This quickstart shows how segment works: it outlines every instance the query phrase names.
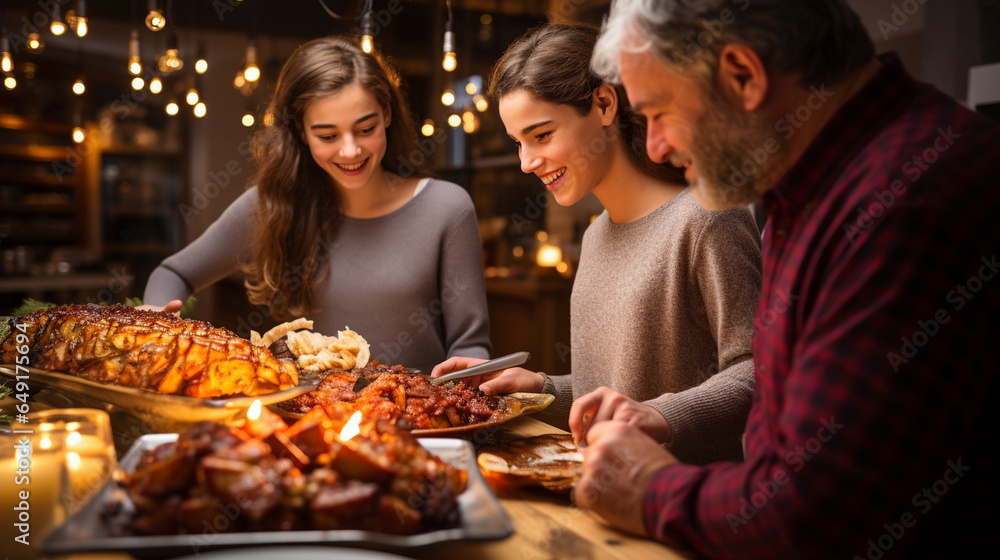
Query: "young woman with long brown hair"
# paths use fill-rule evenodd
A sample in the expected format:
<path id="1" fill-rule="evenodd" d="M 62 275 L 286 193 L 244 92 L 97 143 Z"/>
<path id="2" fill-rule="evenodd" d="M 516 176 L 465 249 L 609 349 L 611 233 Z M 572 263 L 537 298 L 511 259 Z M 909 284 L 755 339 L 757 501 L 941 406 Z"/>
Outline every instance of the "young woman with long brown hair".
<path id="1" fill-rule="evenodd" d="M 416 144 L 416 130 L 401 93 L 399 75 L 380 54 L 365 54 L 351 38 L 326 37 L 300 45 L 283 66 L 268 112 L 269 123 L 254 137 L 253 150 L 258 170 L 253 184 L 196 241 L 166 260 L 152 273 L 143 297 L 146 304 L 177 306 L 176 302 L 242 268 L 250 303 L 265 306 L 276 319 L 305 315 L 314 320 L 314 330 L 330 335 L 348 326 L 369 340 L 372 357 L 382 362 L 420 368 L 426 371 L 449 356 L 470 355 L 485 358 L 489 356 L 488 324 L 480 241 L 473 205 L 467 193 L 456 185 L 413 174 L 427 156 Z"/>
<path id="2" fill-rule="evenodd" d="M 557 395 L 554 403 L 538 417 L 557 424 L 579 425 L 587 411 L 571 410 L 574 400 L 605 386 L 625 395 L 612 409 L 615 418 L 631 421 L 690 463 L 742 458 L 741 436 L 752 399 L 754 377 L 751 346 L 755 308 L 760 285 L 760 237 L 750 212 L 745 208 L 717 212 L 705 211 L 695 202 L 678 169 L 654 164 L 645 154 L 646 121 L 629 110 L 623 88 L 604 83 L 590 71 L 589 63 L 598 32 L 590 26 L 552 24 L 533 30 L 511 45 L 493 69 L 490 91 L 509 135 L 517 145 L 523 172 L 537 175 L 559 204 L 571 206 L 591 191 L 606 209 L 584 234 L 580 261 L 571 296 L 571 376 L 551 376 L 517 367 L 480 379 L 483 392 L 543 391 Z M 479 359 L 453 358 L 435 368 L 434 376 L 478 364 Z"/>

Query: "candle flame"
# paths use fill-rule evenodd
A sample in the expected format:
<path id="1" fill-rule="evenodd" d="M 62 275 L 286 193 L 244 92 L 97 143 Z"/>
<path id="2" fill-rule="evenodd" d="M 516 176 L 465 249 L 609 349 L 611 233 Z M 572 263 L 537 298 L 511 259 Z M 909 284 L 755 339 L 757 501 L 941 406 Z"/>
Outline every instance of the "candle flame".
<path id="1" fill-rule="evenodd" d="M 341 431 L 340 438 L 345 441 L 349 440 L 360 433 L 359 425 L 362 419 L 361 411 L 355 411 L 349 420 Z"/>
<path id="2" fill-rule="evenodd" d="M 74 431 L 67 435 L 66 442 L 67 446 L 74 446 L 78 444 L 82 441 L 82 435 L 78 432 Z"/>
<path id="3" fill-rule="evenodd" d="M 249 408 L 247 412 L 247 417 L 251 420 L 255 420 L 259 418 L 262 412 L 262 408 L 261 401 L 257 398 Z"/>

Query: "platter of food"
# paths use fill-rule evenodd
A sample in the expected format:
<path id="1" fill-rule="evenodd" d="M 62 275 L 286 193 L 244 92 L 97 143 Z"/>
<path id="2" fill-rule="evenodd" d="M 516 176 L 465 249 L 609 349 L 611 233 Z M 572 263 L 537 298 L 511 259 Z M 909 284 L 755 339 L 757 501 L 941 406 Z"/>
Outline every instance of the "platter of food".
<path id="1" fill-rule="evenodd" d="M 92 501 L 48 537 L 43 546 L 46 554 L 124 552 L 143 559 L 200 554 L 214 549 L 304 544 L 392 549 L 459 540 L 490 540 L 508 537 L 513 525 L 477 468 L 474 449 L 469 442 L 455 439 L 419 439 L 383 420 L 364 421 L 352 432 L 342 416 L 329 416 L 318 407 L 291 426 L 265 410 L 261 419 L 236 426 L 201 423 L 180 434 L 143 435 L 119 462 L 121 472 Z"/>
<path id="2" fill-rule="evenodd" d="M 497 396 L 486 395 L 463 380 L 437 385 L 431 384 L 428 376 L 407 373 L 402 366 L 386 366 L 373 361 L 357 373 L 332 373 L 323 378 L 314 390 L 297 397 L 270 405 L 271 410 L 287 418 L 296 419 L 316 405 L 331 410 L 361 411 L 367 416 L 378 416 L 394 422 L 421 437 L 468 437 L 480 430 L 497 426 L 517 417 L 543 410 L 554 400 L 553 394 L 519 393 Z M 371 381 L 360 390 L 356 390 L 358 378 L 366 378 Z"/>
<path id="3" fill-rule="evenodd" d="M 490 483 L 509 487 L 540 486 L 556 492 L 567 492 L 573 488 L 582 474 L 583 464 L 583 456 L 576 446 L 570 434 L 547 434 L 530 437 L 510 439 L 480 449 L 476 460 L 482 473 Z"/>

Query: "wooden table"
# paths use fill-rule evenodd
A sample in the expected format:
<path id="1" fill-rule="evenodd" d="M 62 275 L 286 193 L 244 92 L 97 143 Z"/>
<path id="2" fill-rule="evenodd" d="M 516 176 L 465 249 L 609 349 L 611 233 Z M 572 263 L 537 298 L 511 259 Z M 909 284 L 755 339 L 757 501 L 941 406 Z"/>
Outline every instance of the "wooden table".
<path id="1" fill-rule="evenodd" d="M 609 527 L 595 516 L 571 504 L 568 498 L 542 489 L 493 489 L 513 522 L 515 532 L 509 537 L 500 541 L 442 543 L 414 549 L 392 550 L 392 554 L 423 560 L 457 559 L 476 560 L 618 559 L 623 560 L 692 558 L 647 539 L 637 538 Z M 529 417 L 521 417 L 510 422 L 503 428 L 514 435 L 528 436 L 562 432 L 556 428 Z M 124 554 L 81 554 L 56 557 L 62 560 L 133 560 L 132 556 Z"/>

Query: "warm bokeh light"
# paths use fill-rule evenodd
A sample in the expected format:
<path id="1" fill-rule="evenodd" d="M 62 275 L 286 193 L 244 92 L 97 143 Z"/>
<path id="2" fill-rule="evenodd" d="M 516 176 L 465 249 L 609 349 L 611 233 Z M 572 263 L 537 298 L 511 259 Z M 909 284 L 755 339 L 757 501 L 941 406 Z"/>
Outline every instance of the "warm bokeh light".
<path id="1" fill-rule="evenodd" d="M 7 90 L 11 90 L 15 89 L 17 84 L 16 79 L 12 76 L 7 76 L 4 80 L 4 86 Z"/>
<path id="2" fill-rule="evenodd" d="M 82 440 L 82 435 L 77 431 L 71 431 L 66 438 L 66 445 L 71 447 L 79 444 Z M 70 429 L 67 425 L 66 429 Z"/>
<path id="3" fill-rule="evenodd" d="M 5 73 L 11 72 L 13 68 L 13 63 L 11 55 L 9 52 L 2 52 L 2 59 L 0 59 L 0 70 Z"/>
<path id="4" fill-rule="evenodd" d="M 245 84 L 246 84 L 246 80 L 243 72 L 238 72 L 234 79 L 233 86 L 237 89 L 242 89 Z"/>
<path id="5" fill-rule="evenodd" d="M 185 99 L 188 105 L 194 105 L 198 103 L 199 99 L 199 95 L 197 90 L 191 87 L 186 94 Z"/>
<path id="6" fill-rule="evenodd" d="M 444 106 L 451 106 L 455 101 L 455 97 L 454 93 L 450 90 L 445 90 L 441 97 L 441 101 Z"/>
<path id="7" fill-rule="evenodd" d="M 514 246 L 512 250 L 512 255 L 516 258 L 520 258 L 524 256 L 524 248 L 521 246 Z"/>
<path id="8" fill-rule="evenodd" d="M 28 36 L 27 46 L 29 51 L 37 53 L 37 52 L 41 52 L 44 48 L 44 42 L 39 33 L 35 32 L 30 32 Z"/>
<path id="9" fill-rule="evenodd" d="M 76 19 L 76 32 L 77 36 L 81 38 L 87 35 L 89 30 L 88 23 L 88 19 L 85 17 L 79 17 L 79 15 Z"/>
<path id="10" fill-rule="evenodd" d="M 130 58 L 129 67 L 129 73 L 133 75 L 137 75 L 141 73 L 142 69 L 140 57 L 136 56 L 137 57 Z"/>
<path id="11" fill-rule="evenodd" d="M 477 93 L 478 89 L 475 83 L 471 82 L 470 82 L 466 84 L 465 90 L 469 95 L 473 95 Z"/>
<path id="12" fill-rule="evenodd" d="M 359 426 L 362 419 L 362 415 L 361 411 L 355 411 L 340 433 L 340 439 L 344 441 L 349 440 L 359 434 L 360 432 Z"/>
<path id="13" fill-rule="evenodd" d="M 50 26 L 50 31 L 56 36 L 60 36 L 65 32 L 67 28 L 64 22 L 57 19 L 53 19 Z"/>
<path id="14" fill-rule="evenodd" d="M 421 128 L 421 132 L 424 136 L 428 137 L 433 135 L 435 128 L 433 122 L 430 118 L 424 121 L 424 122 Z"/>
<path id="15" fill-rule="evenodd" d="M 193 112 L 195 117 L 201 118 L 205 116 L 207 112 L 207 106 L 202 102 L 198 102 L 194 107 Z"/>
<path id="16" fill-rule="evenodd" d="M 252 82 L 256 82 L 260 77 L 260 69 L 255 65 L 247 66 L 247 67 L 244 71 L 243 75 L 246 81 Z"/>
<path id="17" fill-rule="evenodd" d="M 178 104 L 174 101 L 170 101 L 165 105 L 165 110 L 167 114 L 172 116 L 178 114 L 179 108 Z"/>
<path id="18" fill-rule="evenodd" d="M 556 270 L 561 274 L 566 273 L 569 269 L 569 267 L 567 263 L 563 261 L 563 262 L 558 263 L 556 266 Z"/>
<path id="19" fill-rule="evenodd" d="M 370 35 L 364 35 L 361 40 L 361 49 L 366 53 L 372 53 L 373 49 L 373 37 Z"/>
<path id="20" fill-rule="evenodd" d="M 74 127 L 72 131 L 72 138 L 74 142 L 78 144 L 83 142 L 85 139 L 85 131 L 80 127 Z"/>
<path id="21" fill-rule="evenodd" d="M 544 230 L 539 230 L 536 234 L 536 239 L 540 242 L 546 242 L 548 239 L 548 233 Z"/>
<path id="22" fill-rule="evenodd" d="M 131 84 L 132 88 L 137 91 L 142 90 L 145 85 L 143 78 L 137 76 L 132 79 Z"/>
<path id="23" fill-rule="evenodd" d="M 457 127 L 462 124 L 461 116 L 460 118 L 458 114 L 453 114 L 448 117 L 448 124 L 452 127 Z"/>
<path id="24" fill-rule="evenodd" d="M 241 120 L 243 126 L 248 127 L 252 127 L 255 121 L 254 115 L 248 112 L 244 114 Z"/>
<path id="25" fill-rule="evenodd" d="M 150 92 L 154 94 L 159 94 L 162 90 L 162 82 L 159 78 L 155 77 L 150 80 L 149 87 Z"/>
<path id="26" fill-rule="evenodd" d="M 480 22 L 484 25 L 488 25 L 492 23 L 492 17 L 490 14 L 486 13 L 480 16 Z"/>
<path id="27" fill-rule="evenodd" d="M 77 95 L 81 95 L 85 92 L 86 88 L 82 78 L 78 78 L 72 85 L 72 89 L 73 93 Z"/>
<path id="28" fill-rule="evenodd" d="M 163 29 L 166 24 L 166 19 L 163 14 L 163 13 L 158 10 L 150 10 L 145 19 L 145 23 L 148 29 L 155 32 Z"/>
<path id="29" fill-rule="evenodd" d="M 488 101 L 484 96 L 480 95 L 476 95 L 474 98 L 474 103 L 477 110 L 481 112 L 485 112 L 488 107 Z"/>
<path id="30" fill-rule="evenodd" d="M 556 267 L 562 260 L 562 253 L 559 247 L 551 245 L 543 245 L 538 250 L 536 261 L 539 267 Z"/>
<path id="31" fill-rule="evenodd" d="M 457 66 L 457 60 L 456 56 L 454 52 L 445 52 L 442 62 L 442 66 L 444 70 L 450 72 L 455 70 Z"/>
<path id="32" fill-rule="evenodd" d="M 201 58 L 196 61 L 195 66 L 195 71 L 199 74 L 203 74 L 207 71 L 208 65 L 207 60 Z"/>

